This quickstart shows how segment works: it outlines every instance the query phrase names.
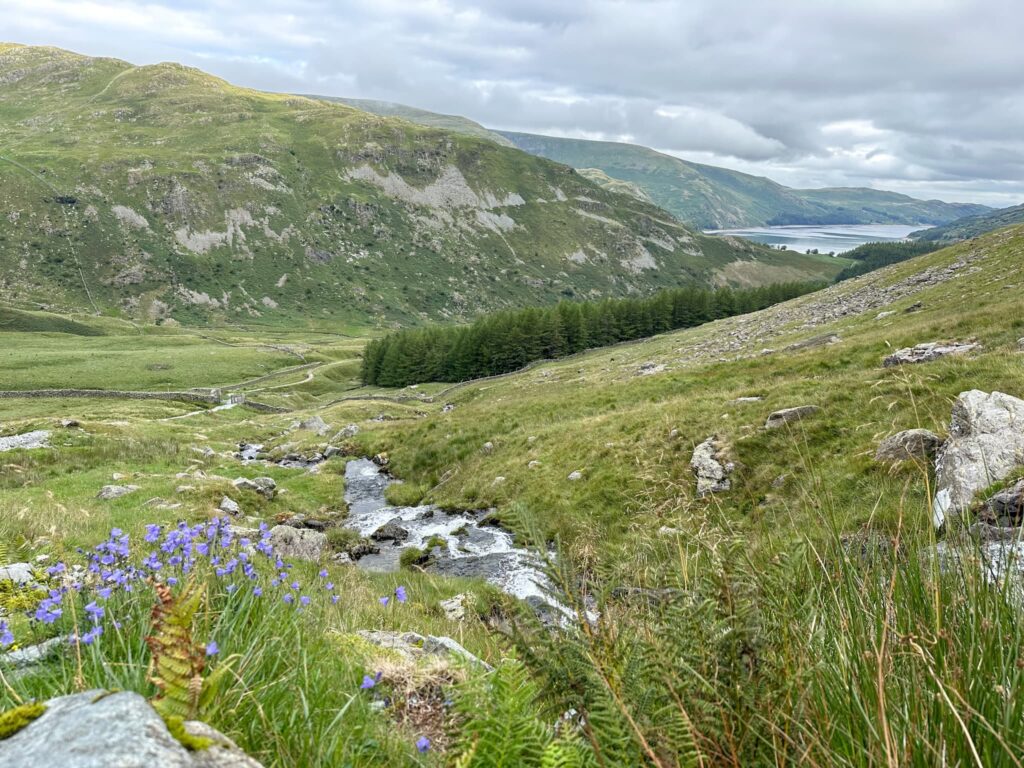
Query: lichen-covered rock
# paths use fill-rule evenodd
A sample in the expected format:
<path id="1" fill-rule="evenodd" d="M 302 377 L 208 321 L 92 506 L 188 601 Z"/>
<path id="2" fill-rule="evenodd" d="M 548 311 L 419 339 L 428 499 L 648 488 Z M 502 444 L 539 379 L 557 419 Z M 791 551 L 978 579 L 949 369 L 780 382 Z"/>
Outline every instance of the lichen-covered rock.
<path id="1" fill-rule="evenodd" d="M 413 659 L 429 656 L 446 656 L 451 655 L 489 670 L 490 666 L 464 648 L 461 644 L 449 637 L 428 635 L 424 636 L 415 632 L 399 632 L 368 630 L 359 630 L 357 634 L 372 644 L 392 651 L 408 659 Z"/>
<path id="2" fill-rule="evenodd" d="M 779 410 L 769 415 L 765 425 L 765 429 L 773 429 L 781 427 L 788 423 L 801 420 L 817 413 L 820 411 L 820 407 L 813 405 L 805 405 Z"/>
<path id="3" fill-rule="evenodd" d="M 46 430 L 37 430 L 21 434 L 4 437 L 0 437 L 0 452 L 4 452 L 18 449 L 27 450 L 48 447 L 48 440 L 50 436 L 50 432 Z"/>
<path id="4" fill-rule="evenodd" d="M 726 491 L 731 488 L 730 476 L 734 470 L 735 464 L 726 458 L 726 447 L 713 435 L 695 447 L 689 464 L 696 478 L 698 495 L 702 497 L 712 493 Z"/>
<path id="5" fill-rule="evenodd" d="M 221 511 L 232 516 L 237 516 L 241 514 L 241 509 L 238 503 L 226 496 L 224 496 L 221 501 L 218 508 Z"/>
<path id="6" fill-rule="evenodd" d="M 933 459 L 943 442 L 939 436 L 926 429 L 911 429 L 897 433 L 886 438 L 879 444 L 875 456 L 876 460 L 886 462 L 893 462 L 913 460 L 923 461 Z"/>
<path id="7" fill-rule="evenodd" d="M 116 499 L 134 492 L 138 490 L 140 486 L 132 485 L 108 485 L 101 488 L 100 492 L 97 494 L 97 498 L 104 500 L 111 500 Z"/>
<path id="8" fill-rule="evenodd" d="M 980 348 L 979 344 L 971 342 L 931 342 L 919 344 L 913 347 L 900 349 L 884 358 L 883 367 L 892 367 L 907 364 L 914 364 L 928 362 L 950 355 L 960 355 Z"/>
<path id="9" fill-rule="evenodd" d="M 284 525 L 278 525 L 270 530 L 270 542 L 275 553 L 284 559 L 317 560 L 328 550 L 327 536 L 323 533 L 309 529 L 300 529 Z"/>
<path id="10" fill-rule="evenodd" d="M 69 647 L 67 641 L 61 637 L 54 637 L 39 643 L 16 649 L 0 655 L 0 668 L 19 669 L 36 664 L 56 654 L 63 648 Z"/>
<path id="11" fill-rule="evenodd" d="M 1020 480 L 1012 486 L 996 493 L 985 501 L 979 514 L 980 519 L 995 526 L 1006 527 L 1018 527 L 1024 524 L 1024 480 Z"/>
<path id="12" fill-rule="evenodd" d="M 140 694 L 129 692 L 110 693 L 95 690 L 51 699 L 42 715 L 0 743 L 0 764 L 6 768 L 40 768 L 44 766 L 59 766 L 63 768 L 139 768 L 152 766 L 162 768 L 260 768 L 260 764 L 240 750 L 229 739 L 205 724 L 189 722 L 184 725 L 189 734 L 209 739 L 213 744 L 206 749 L 190 752 L 172 736 L 161 717 Z"/>
<path id="13" fill-rule="evenodd" d="M 299 429 L 311 431 L 320 436 L 326 435 L 330 430 L 330 426 L 318 415 L 316 415 L 299 423 Z"/>
<path id="14" fill-rule="evenodd" d="M 970 507 L 977 492 L 1005 478 L 1016 468 L 1024 465 L 1024 400 L 999 392 L 986 393 L 978 389 L 960 394 L 953 406 L 948 439 L 939 452 L 936 461 L 936 494 L 933 503 L 933 522 L 938 528 L 950 517 L 957 516 Z"/>
<path id="15" fill-rule="evenodd" d="M 0 581 L 12 581 L 16 584 L 21 585 L 29 584 L 35 581 L 32 566 L 28 563 L 20 562 L 0 567 Z"/>

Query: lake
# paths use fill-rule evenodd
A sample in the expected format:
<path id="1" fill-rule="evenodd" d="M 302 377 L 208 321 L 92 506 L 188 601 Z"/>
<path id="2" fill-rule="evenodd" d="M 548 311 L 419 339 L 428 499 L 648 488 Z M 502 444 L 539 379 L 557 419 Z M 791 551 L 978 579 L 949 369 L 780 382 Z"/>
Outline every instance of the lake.
<path id="1" fill-rule="evenodd" d="M 705 234 L 738 236 L 775 247 L 785 245 L 788 249 L 803 252 L 815 249 L 822 253 L 843 253 L 867 242 L 896 241 L 905 239 L 909 233 L 926 227 L 928 225 L 813 225 L 761 227 L 709 231 Z"/>

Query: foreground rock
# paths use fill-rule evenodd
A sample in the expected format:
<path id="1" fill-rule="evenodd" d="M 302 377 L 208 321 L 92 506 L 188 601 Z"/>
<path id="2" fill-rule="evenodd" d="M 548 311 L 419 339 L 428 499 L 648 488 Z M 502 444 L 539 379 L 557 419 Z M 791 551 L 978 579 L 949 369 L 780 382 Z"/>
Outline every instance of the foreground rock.
<path id="1" fill-rule="evenodd" d="M 933 523 L 940 528 L 947 519 L 957 516 L 969 508 L 977 492 L 1007 477 L 1015 468 L 1024 465 L 1024 400 L 999 392 L 985 393 L 977 389 L 960 394 L 953 406 L 948 440 L 939 451 L 936 461 L 936 494 L 933 503 Z"/>
<path id="2" fill-rule="evenodd" d="M 817 413 L 821 410 L 818 406 L 812 405 L 801 406 L 784 409 L 772 413 L 768 418 L 765 425 L 765 429 L 775 429 L 792 422 L 801 420 Z"/>
<path id="3" fill-rule="evenodd" d="M 19 669 L 34 665 L 58 653 L 63 648 L 69 647 L 65 639 L 60 637 L 54 637 L 37 644 L 24 647 L 0 655 L 0 668 L 11 669 Z"/>
<path id="4" fill-rule="evenodd" d="M 735 467 L 734 463 L 727 459 L 725 445 L 713 435 L 695 448 L 690 462 L 690 466 L 696 477 L 698 495 L 702 497 L 712 493 L 726 491 L 732 487 L 730 477 Z"/>
<path id="5" fill-rule="evenodd" d="M 426 636 L 413 632 L 397 632 L 366 630 L 359 630 L 357 634 L 372 644 L 395 652 L 407 659 L 415 659 L 427 656 L 436 656 L 443 657 L 451 655 L 475 665 L 479 665 L 489 671 L 492 667 L 465 649 L 461 644 L 449 637 L 430 635 Z"/>
<path id="6" fill-rule="evenodd" d="M 45 430 L 39 430 L 6 437 L 0 437 L 0 452 L 4 452 L 19 449 L 27 450 L 48 447 L 48 440 L 50 436 L 50 432 Z"/>
<path id="7" fill-rule="evenodd" d="M 947 356 L 964 354 L 980 348 L 980 344 L 969 342 L 930 342 L 917 345 L 913 347 L 900 349 L 884 358 L 883 367 L 892 367 L 907 364 L 915 364 L 932 361 Z"/>
<path id="8" fill-rule="evenodd" d="M 9 738 L 0 742 L 0 764 L 6 768 L 39 768 L 43 766 L 60 766 L 64 768 L 130 768 L 136 766 L 151 766 L 163 768 L 261 768 L 260 763 L 245 754 L 229 739 L 205 724 L 191 721 L 185 723 L 185 729 L 192 735 L 210 739 L 214 745 L 191 753 L 171 735 L 162 719 L 141 695 L 129 692 L 110 693 L 94 690 L 50 700 L 43 715 Z"/>
<path id="9" fill-rule="evenodd" d="M 934 458 L 937 452 L 943 443 L 942 439 L 934 433 L 925 429 L 910 429 L 898 433 L 884 439 L 879 445 L 876 451 L 875 460 L 884 462 L 917 461 L 929 461 Z"/>
<path id="10" fill-rule="evenodd" d="M 109 485 L 102 487 L 96 498 L 103 500 L 111 500 L 116 499 L 134 492 L 138 490 L 140 486 L 132 485 Z"/>
<path id="11" fill-rule="evenodd" d="M 22 563 L 14 563 L 0 568 L 0 582 L 7 581 L 12 581 L 16 584 L 21 585 L 32 584 L 35 580 L 32 566 L 28 563 L 20 562 Z"/>
<path id="12" fill-rule="evenodd" d="M 319 560 L 328 547 L 327 537 L 324 533 L 306 528 L 301 529 L 279 524 L 270 530 L 270 543 L 275 554 L 286 559 Z"/>

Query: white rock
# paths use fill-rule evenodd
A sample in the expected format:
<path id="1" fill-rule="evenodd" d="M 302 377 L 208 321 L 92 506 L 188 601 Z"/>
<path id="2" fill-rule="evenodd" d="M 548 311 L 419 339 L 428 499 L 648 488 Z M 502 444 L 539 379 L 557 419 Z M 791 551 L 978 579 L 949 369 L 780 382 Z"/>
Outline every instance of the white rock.
<path id="1" fill-rule="evenodd" d="M 977 492 L 1006 477 L 1017 467 L 1024 465 L 1024 400 L 999 392 L 986 393 L 979 390 L 973 390 L 960 394 L 953 406 L 948 439 L 939 452 L 936 461 L 936 494 L 933 503 L 933 523 L 939 528 L 948 518 L 957 516 L 969 508 Z"/>
<path id="2" fill-rule="evenodd" d="M 466 604 L 469 596 L 463 593 L 439 602 L 440 606 L 444 612 L 447 619 L 454 621 L 462 621 L 466 615 Z"/>
<path id="3" fill-rule="evenodd" d="M 97 499 L 108 500 L 116 499 L 134 492 L 138 490 L 140 486 L 132 485 L 108 485 L 103 487 L 97 495 Z"/>
<path id="4" fill-rule="evenodd" d="M 21 585 L 29 584 L 35 581 L 32 566 L 28 563 L 20 562 L 0 567 L 0 581 L 12 581 L 16 584 Z"/>
<path id="5" fill-rule="evenodd" d="M 270 530 L 270 540 L 274 553 L 283 558 L 306 560 L 318 560 L 328 549 L 327 537 L 324 533 L 308 529 L 299 529 L 282 525 L 277 525 Z"/>
<path id="6" fill-rule="evenodd" d="M 237 502 L 226 496 L 224 496 L 220 502 L 218 509 L 227 514 L 234 516 L 241 514 L 241 509 Z"/>
<path id="7" fill-rule="evenodd" d="M 570 473 L 567 478 L 570 481 L 578 481 L 582 479 L 583 475 L 582 471 L 577 470 Z"/>
<path id="8" fill-rule="evenodd" d="M 712 493 L 726 491 L 731 488 L 731 481 L 729 477 L 735 468 L 734 462 L 727 461 L 725 446 L 713 435 L 695 447 L 690 463 L 690 467 L 696 477 L 698 495 L 702 497 Z"/>

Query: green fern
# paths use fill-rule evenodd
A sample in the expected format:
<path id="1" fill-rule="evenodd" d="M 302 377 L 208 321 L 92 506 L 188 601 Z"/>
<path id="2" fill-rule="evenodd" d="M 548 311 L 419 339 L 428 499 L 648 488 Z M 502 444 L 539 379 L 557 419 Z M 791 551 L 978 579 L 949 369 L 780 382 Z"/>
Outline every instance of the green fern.
<path id="1" fill-rule="evenodd" d="M 172 718 L 191 719 L 198 716 L 202 699 L 205 661 L 203 649 L 195 643 L 192 633 L 193 618 L 200 608 L 204 597 L 203 588 L 194 580 L 190 580 L 176 597 L 165 585 L 156 585 L 158 601 L 152 612 L 152 633 L 146 640 L 152 654 L 150 663 L 149 680 L 158 688 L 158 693 L 152 700 L 153 706 L 166 720 Z"/>

